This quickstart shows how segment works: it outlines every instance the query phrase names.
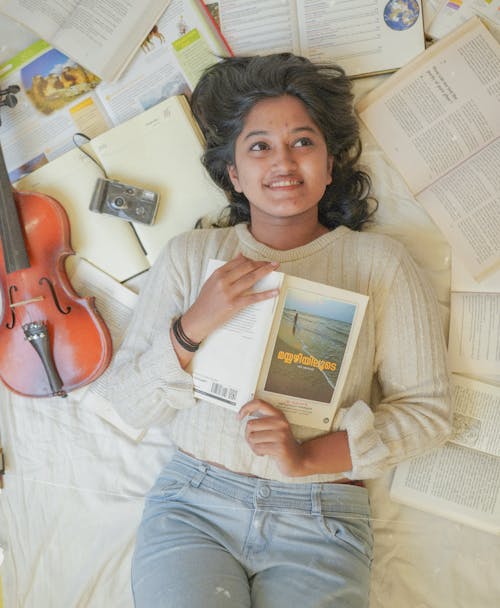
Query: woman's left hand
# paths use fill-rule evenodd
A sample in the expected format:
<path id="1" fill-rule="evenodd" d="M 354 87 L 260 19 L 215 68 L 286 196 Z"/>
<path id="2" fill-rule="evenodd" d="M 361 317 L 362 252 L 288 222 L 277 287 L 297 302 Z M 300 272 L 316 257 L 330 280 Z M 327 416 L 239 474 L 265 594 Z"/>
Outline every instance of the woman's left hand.
<path id="1" fill-rule="evenodd" d="M 283 412 L 264 401 L 259 399 L 254 399 L 243 406 L 239 413 L 240 420 L 247 416 L 257 416 L 247 420 L 245 433 L 246 439 L 250 447 L 255 454 L 261 456 L 267 455 L 273 458 L 284 475 L 291 476 L 298 476 L 302 474 L 303 452 L 301 444 L 297 442 L 293 435 L 289 424 Z"/>

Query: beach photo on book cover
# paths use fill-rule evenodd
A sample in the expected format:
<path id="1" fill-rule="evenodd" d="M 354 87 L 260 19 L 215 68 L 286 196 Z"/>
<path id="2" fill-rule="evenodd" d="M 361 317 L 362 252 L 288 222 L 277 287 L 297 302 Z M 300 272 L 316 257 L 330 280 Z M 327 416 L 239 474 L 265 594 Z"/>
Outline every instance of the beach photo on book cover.
<path id="1" fill-rule="evenodd" d="M 356 309 L 354 304 L 341 301 L 321 295 L 297 289 L 288 289 L 282 315 L 265 384 L 265 390 L 272 392 L 329 404 L 333 395 Z"/>

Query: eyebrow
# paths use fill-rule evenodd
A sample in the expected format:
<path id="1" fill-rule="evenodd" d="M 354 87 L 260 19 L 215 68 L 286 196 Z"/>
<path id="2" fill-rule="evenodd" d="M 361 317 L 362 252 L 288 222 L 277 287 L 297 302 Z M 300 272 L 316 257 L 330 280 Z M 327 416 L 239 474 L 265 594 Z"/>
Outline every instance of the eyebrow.
<path id="1" fill-rule="evenodd" d="M 319 130 L 309 126 L 301 126 L 293 129 L 291 131 L 292 134 L 302 133 L 303 132 L 316 134 L 320 134 Z M 257 136 L 268 135 L 270 131 L 262 130 L 253 130 L 244 136 L 243 141 L 245 141 L 250 138 Z"/>

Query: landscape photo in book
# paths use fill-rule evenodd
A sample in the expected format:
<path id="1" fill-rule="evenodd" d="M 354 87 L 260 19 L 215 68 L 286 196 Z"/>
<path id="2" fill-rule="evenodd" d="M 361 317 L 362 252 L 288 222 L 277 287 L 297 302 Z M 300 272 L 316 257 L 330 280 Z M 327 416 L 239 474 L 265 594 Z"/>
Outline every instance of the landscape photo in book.
<path id="1" fill-rule="evenodd" d="M 354 304 L 343 302 L 321 295 L 297 289 L 288 289 L 279 328 L 264 388 L 267 391 L 323 403 L 330 404 L 336 384 L 356 308 Z"/>

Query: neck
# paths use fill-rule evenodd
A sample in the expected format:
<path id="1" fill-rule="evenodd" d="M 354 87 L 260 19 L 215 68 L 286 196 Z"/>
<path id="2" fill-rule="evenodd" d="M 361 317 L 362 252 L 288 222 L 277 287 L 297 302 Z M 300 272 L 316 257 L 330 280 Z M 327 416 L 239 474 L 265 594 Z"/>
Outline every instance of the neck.
<path id="1" fill-rule="evenodd" d="M 264 222 L 254 221 L 253 216 L 250 226 L 250 231 L 255 239 L 265 245 L 277 250 L 287 250 L 306 245 L 329 231 L 328 229 L 317 221 L 290 222 L 285 218 L 278 218 L 271 222 Z"/>

